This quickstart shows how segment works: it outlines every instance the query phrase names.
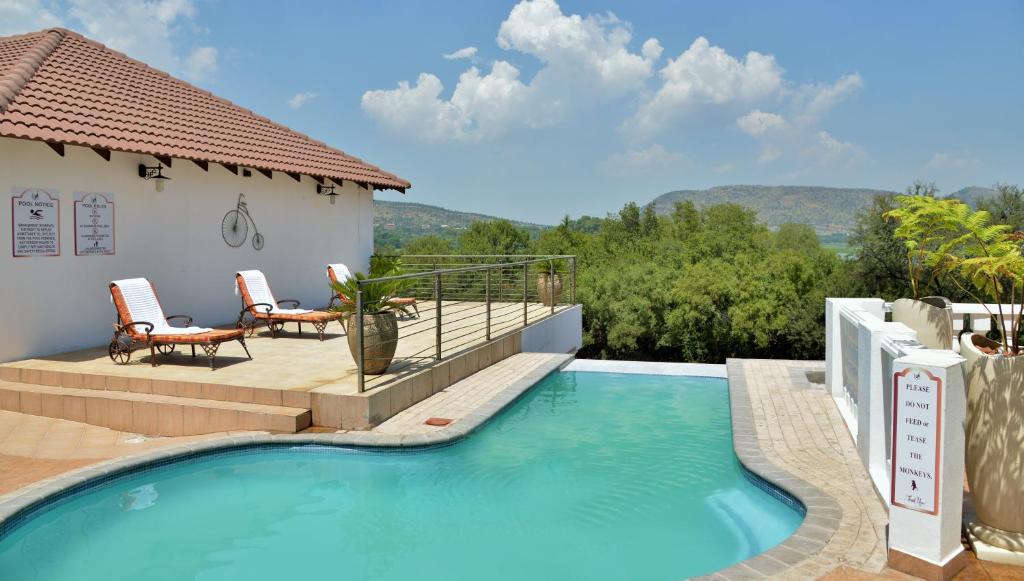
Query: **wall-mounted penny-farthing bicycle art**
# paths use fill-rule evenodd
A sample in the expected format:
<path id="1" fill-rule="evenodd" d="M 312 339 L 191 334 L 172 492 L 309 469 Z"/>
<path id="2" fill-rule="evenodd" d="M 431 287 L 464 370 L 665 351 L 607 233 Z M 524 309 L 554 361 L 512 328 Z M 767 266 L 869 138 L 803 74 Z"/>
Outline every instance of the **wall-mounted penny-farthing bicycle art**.
<path id="1" fill-rule="evenodd" d="M 259 232 L 255 222 L 249 212 L 245 198 L 244 193 L 240 193 L 238 199 L 236 208 L 227 212 L 222 221 L 222 235 L 224 240 L 229 246 L 237 248 L 244 244 L 248 236 L 249 225 L 251 222 L 254 233 L 251 244 L 256 251 L 262 250 L 264 243 L 264 237 Z"/>

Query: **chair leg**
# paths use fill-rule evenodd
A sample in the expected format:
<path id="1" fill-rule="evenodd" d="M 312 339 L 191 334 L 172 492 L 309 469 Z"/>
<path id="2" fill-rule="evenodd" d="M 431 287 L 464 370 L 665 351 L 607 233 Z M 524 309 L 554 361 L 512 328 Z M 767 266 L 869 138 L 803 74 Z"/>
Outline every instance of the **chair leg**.
<path id="1" fill-rule="evenodd" d="M 313 322 L 313 324 L 318 333 L 319 339 L 322 343 L 325 339 L 324 333 L 326 326 L 327 322 Z"/>
<path id="2" fill-rule="evenodd" d="M 250 361 L 251 359 L 252 361 L 252 357 L 248 349 L 243 336 L 238 339 L 246 353 Z"/>
<path id="3" fill-rule="evenodd" d="M 219 343 L 204 343 L 200 345 L 208 357 L 209 365 L 211 370 L 215 369 L 215 357 L 220 345 Z"/>
<path id="4" fill-rule="evenodd" d="M 194 359 L 196 357 L 195 344 L 191 345 L 191 355 Z"/>
<path id="5" fill-rule="evenodd" d="M 416 303 L 413 303 L 412 305 L 414 309 L 416 316 L 416 318 L 419 318 L 420 314 L 419 315 L 418 307 Z"/>
<path id="6" fill-rule="evenodd" d="M 157 363 L 155 353 L 155 345 L 153 342 L 149 342 L 149 347 L 151 354 L 151 361 L 152 367 L 156 367 Z"/>
<path id="7" fill-rule="evenodd" d="M 302 335 L 302 323 L 300 322 L 298 322 L 298 334 L 301 335 Z"/>

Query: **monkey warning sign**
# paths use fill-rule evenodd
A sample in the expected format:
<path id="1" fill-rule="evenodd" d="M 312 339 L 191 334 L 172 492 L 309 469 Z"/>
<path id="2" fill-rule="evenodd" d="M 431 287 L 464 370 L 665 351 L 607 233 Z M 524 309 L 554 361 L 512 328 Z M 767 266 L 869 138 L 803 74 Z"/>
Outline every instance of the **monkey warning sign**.
<path id="1" fill-rule="evenodd" d="M 938 511 L 938 498 L 940 455 L 940 415 L 942 379 L 925 369 L 911 367 L 895 373 L 893 379 L 893 403 L 891 504 L 935 515 Z"/>

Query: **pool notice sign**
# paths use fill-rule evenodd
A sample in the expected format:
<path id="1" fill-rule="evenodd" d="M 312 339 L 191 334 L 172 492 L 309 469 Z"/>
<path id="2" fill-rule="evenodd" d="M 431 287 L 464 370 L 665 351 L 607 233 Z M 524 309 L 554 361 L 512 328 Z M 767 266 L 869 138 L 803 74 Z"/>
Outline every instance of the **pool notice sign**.
<path id="1" fill-rule="evenodd" d="M 923 368 L 909 367 L 895 373 L 893 379 L 893 405 L 891 501 L 893 505 L 934 515 L 938 514 L 940 450 L 940 411 L 943 379 Z"/>
<path id="2" fill-rule="evenodd" d="M 60 256 L 60 222 L 59 195 L 56 191 L 37 188 L 11 188 L 12 218 L 12 253 L 14 257 L 47 257 Z"/>
<path id="3" fill-rule="evenodd" d="M 74 206 L 75 252 L 76 256 L 90 256 L 115 255 L 114 204 L 110 193 L 98 193 L 76 192 Z"/>

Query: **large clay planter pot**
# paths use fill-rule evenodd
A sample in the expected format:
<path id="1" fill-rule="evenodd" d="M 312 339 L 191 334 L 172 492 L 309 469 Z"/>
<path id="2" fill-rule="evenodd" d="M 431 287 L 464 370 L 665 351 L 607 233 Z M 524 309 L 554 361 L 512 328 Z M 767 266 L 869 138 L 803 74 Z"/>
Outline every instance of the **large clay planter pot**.
<path id="1" fill-rule="evenodd" d="M 964 335 L 961 339 L 961 355 L 966 359 L 965 368 L 967 390 L 966 439 L 966 469 L 971 498 L 980 525 L 971 527 L 972 533 L 988 544 L 1015 551 L 1024 551 L 1024 356 L 1010 357 L 986 354 L 978 346 L 998 348 L 999 344 L 981 335 Z"/>
<path id="2" fill-rule="evenodd" d="M 537 284 L 537 290 L 542 302 L 546 306 L 550 306 L 553 304 L 557 304 L 561 297 L 563 287 L 561 279 L 558 274 L 554 274 L 553 285 L 553 294 L 552 291 L 552 286 L 549 274 L 539 274 Z"/>
<path id="3" fill-rule="evenodd" d="M 386 311 L 375 314 L 367 314 L 363 316 L 364 335 L 363 340 L 364 364 L 364 374 L 373 375 L 383 374 L 388 368 L 394 356 L 398 340 L 398 332 L 397 317 L 393 311 Z M 358 360 L 356 315 L 352 313 L 347 320 L 347 336 L 349 348 L 354 360 Z"/>
<path id="4" fill-rule="evenodd" d="M 916 331 L 918 341 L 927 348 L 952 350 L 954 336 L 952 311 L 948 300 L 941 297 L 927 297 L 923 300 L 899 299 L 894 302 L 892 308 L 892 322 L 899 322 Z"/>

